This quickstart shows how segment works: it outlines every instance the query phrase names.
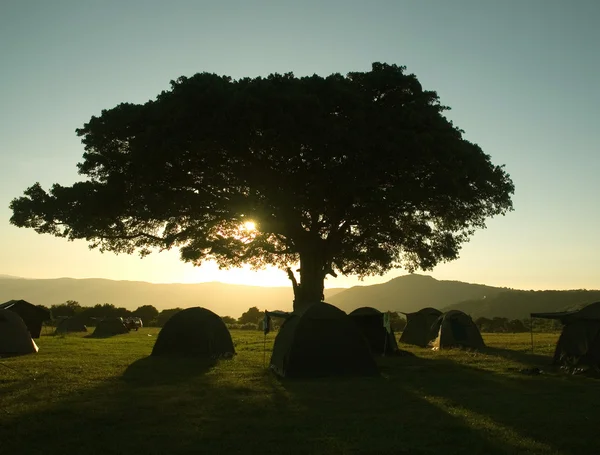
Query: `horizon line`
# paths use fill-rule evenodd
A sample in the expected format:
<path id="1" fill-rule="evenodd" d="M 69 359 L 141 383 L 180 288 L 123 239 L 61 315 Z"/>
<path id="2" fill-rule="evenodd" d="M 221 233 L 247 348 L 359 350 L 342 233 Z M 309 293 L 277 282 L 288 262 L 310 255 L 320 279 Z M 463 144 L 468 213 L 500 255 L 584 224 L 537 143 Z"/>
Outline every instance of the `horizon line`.
<path id="1" fill-rule="evenodd" d="M 257 285 L 241 283 L 235 283 L 219 281 L 201 281 L 189 283 L 190 282 L 159 282 L 140 280 L 122 279 L 118 279 L 98 277 L 82 277 L 78 278 L 65 276 L 45 278 L 33 277 L 25 277 L 3 273 L 0 273 L 0 278 L 22 280 L 57 280 L 61 279 L 78 280 L 101 280 L 118 282 L 141 283 L 156 285 L 184 285 L 215 284 L 261 288 L 288 288 L 288 286 L 282 285 Z M 536 289 L 532 288 L 528 289 L 518 288 L 507 286 L 492 285 L 481 283 L 476 283 L 454 279 L 438 279 L 431 275 L 416 273 L 408 273 L 390 279 L 382 283 L 370 284 L 359 284 L 352 286 L 339 286 L 325 287 L 324 290 L 341 289 L 346 290 L 359 287 L 368 287 L 386 284 L 394 280 L 405 277 L 414 276 L 428 277 L 440 282 L 459 282 L 467 284 L 491 287 L 501 289 L 508 291 L 532 291 L 536 292 L 547 291 L 600 291 L 600 288 L 580 288 L 550 289 L 546 288 L 542 289 Z"/>

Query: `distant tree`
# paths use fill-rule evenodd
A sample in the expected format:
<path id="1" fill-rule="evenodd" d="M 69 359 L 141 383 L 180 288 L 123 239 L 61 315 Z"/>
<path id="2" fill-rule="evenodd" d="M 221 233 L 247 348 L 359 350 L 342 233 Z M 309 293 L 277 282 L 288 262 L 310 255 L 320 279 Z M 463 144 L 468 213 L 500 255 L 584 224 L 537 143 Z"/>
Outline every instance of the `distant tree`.
<path id="1" fill-rule="evenodd" d="M 480 147 L 463 138 L 463 132 L 443 115 L 446 110 L 435 92 L 424 90 L 415 75 L 407 74 L 402 66 L 374 63 L 371 71 L 296 78 L 292 73 L 234 80 L 230 77 L 204 73 L 171 81 L 171 89 L 142 105 L 123 103 L 94 117 L 77 132 L 86 149 L 78 170 L 86 179 L 71 186 L 53 185 L 47 193 L 37 182 L 11 203 L 11 224 L 70 239 L 84 239 L 102 251 L 148 254 L 155 249 L 179 248 L 182 260 L 198 265 L 213 259 L 226 268 L 247 264 L 258 269 L 270 264 L 286 269 L 294 290 L 294 310 L 322 301 L 326 275 L 380 275 L 394 268 L 431 270 L 438 263 L 456 259 L 462 244 L 491 217 L 512 211 L 513 182 L 501 166 L 495 166 Z M 299 281 L 291 269 L 298 264 Z"/>
<path id="2" fill-rule="evenodd" d="M 516 319 L 512 319 L 514 320 L 510 320 L 507 324 L 507 330 L 512 333 L 520 333 L 525 332 L 529 330 L 525 325 L 522 320 Z"/>
<path id="3" fill-rule="evenodd" d="M 53 319 L 57 319 L 63 317 L 71 317 L 78 313 L 80 313 L 83 311 L 83 307 L 76 301 L 72 300 L 68 300 L 64 303 L 52 305 L 50 308 Z"/>
<path id="4" fill-rule="evenodd" d="M 236 319 L 232 317 L 228 316 L 222 316 L 221 318 L 225 324 L 234 324 L 236 323 Z"/>
<path id="5" fill-rule="evenodd" d="M 115 305 L 107 303 L 102 304 L 97 304 L 92 307 L 87 308 L 81 313 L 86 317 L 102 318 L 125 317 L 132 315 L 130 311 L 123 307 L 116 307 Z"/>
<path id="6" fill-rule="evenodd" d="M 144 305 L 139 307 L 131 313 L 132 316 L 141 318 L 144 326 L 150 326 L 151 322 L 156 320 L 159 314 L 158 310 L 154 306 L 150 305 Z"/>
<path id="7" fill-rule="evenodd" d="M 260 311 L 257 307 L 251 307 L 248 311 L 244 312 L 238 320 L 238 324 L 256 324 L 264 317 L 264 313 Z"/>
<path id="8" fill-rule="evenodd" d="M 529 319 L 525 321 L 528 331 L 532 322 L 533 324 L 533 330 L 537 332 L 554 332 L 561 331 L 563 326 L 560 320 L 550 319 L 535 318 L 533 319 Z"/>
<path id="9" fill-rule="evenodd" d="M 50 308 L 49 308 L 42 304 L 36 304 L 35 306 L 41 309 L 48 310 L 50 310 L 50 318 L 43 321 L 43 324 L 46 324 L 51 323 L 51 319 L 52 317 Z"/>
<path id="10" fill-rule="evenodd" d="M 500 317 L 493 317 L 491 323 L 491 331 L 497 333 L 503 333 L 508 331 L 508 318 Z"/>
<path id="11" fill-rule="evenodd" d="M 168 320 L 175 314 L 183 310 L 182 308 L 174 308 L 172 309 L 166 309 L 161 311 L 158 316 L 156 325 L 159 327 L 163 327 Z"/>
<path id="12" fill-rule="evenodd" d="M 400 316 L 397 312 L 390 312 L 390 323 L 391 327 L 394 332 L 399 332 L 403 331 L 405 327 L 407 322 L 405 318 Z"/>
<path id="13" fill-rule="evenodd" d="M 491 319 L 484 317 L 479 317 L 474 321 L 480 332 L 492 332 L 492 319 Z"/>

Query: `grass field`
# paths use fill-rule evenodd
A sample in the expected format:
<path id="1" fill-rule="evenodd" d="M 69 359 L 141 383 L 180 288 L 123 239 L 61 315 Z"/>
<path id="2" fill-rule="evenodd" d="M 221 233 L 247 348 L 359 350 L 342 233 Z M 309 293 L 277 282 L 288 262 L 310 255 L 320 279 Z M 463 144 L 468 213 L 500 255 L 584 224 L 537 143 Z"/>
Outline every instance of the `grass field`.
<path id="1" fill-rule="evenodd" d="M 453 350 L 439 352 L 402 346 L 416 355 L 392 358 L 378 358 L 382 377 L 299 381 L 281 381 L 263 367 L 263 333 L 243 331 L 231 332 L 239 355 L 208 369 L 186 360 L 168 360 L 149 357 L 158 329 L 145 329 L 107 339 L 93 339 L 78 335 L 41 337 L 39 354 L 0 360 L 0 454 L 231 454 L 235 453 L 278 454 L 357 454 L 497 454 L 501 453 L 578 454 L 599 453 L 600 380 L 551 372 L 534 376 L 518 373 L 518 368 L 548 365 L 557 334 L 535 334 L 536 354 L 531 355 L 529 334 L 483 335 L 489 347 L 484 354 Z M 267 363 L 275 335 L 267 335 Z"/>

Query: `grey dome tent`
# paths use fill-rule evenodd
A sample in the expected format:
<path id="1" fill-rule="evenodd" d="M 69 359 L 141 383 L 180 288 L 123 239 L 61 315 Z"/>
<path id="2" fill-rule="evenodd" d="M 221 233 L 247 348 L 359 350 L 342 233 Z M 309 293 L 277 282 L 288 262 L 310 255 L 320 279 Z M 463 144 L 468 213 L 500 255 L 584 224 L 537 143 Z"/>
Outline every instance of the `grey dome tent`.
<path id="1" fill-rule="evenodd" d="M 416 312 L 410 313 L 404 313 L 407 319 L 407 323 L 400 337 L 400 342 L 422 347 L 426 347 L 430 342 L 436 338 L 437 334 L 437 322 L 442 313 L 441 311 L 430 307 L 426 307 Z"/>
<path id="2" fill-rule="evenodd" d="M 281 326 L 275 340 L 270 364 L 270 368 L 278 375 L 288 378 L 354 375 L 378 375 L 378 369 L 365 339 L 352 319 L 343 311 L 327 303 L 315 303 L 301 313 L 292 313 Z"/>
<path id="3" fill-rule="evenodd" d="M 25 323 L 19 315 L 9 310 L 0 309 L 0 357 L 4 357 L 22 355 L 36 353 L 38 349 L 29 332 Z"/>
<path id="4" fill-rule="evenodd" d="M 152 351 L 152 356 L 183 356 L 210 359 L 225 357 L 229 357 L 235 354 L 235 351 L 230 333 L 225 324 L 219 316 L 210 310 L 199 307 L 193 307 L 181 311 L 173 315 L 166 323 L 159 333 L 158 337 Z"/>
<path id="5" fill-rule="evenodd" d="M 19 315 L 24 322 L 28 329 L 32 338 L 39 338 L 40 336 L 43 322 L 51 319 L 50 311 L 32 304 L 24 300 L 11 300 L 0 305 L 0 309 L 3 309 L 12 311 Z"/>
<path id="6" fill-rule="evenodd" d="M 600 367 L 600 302 L 594 302 L 577 311 L 572 311 L 552 313 L 532 313 L 531 317 L 551 319 L 557 319 L 561 321 L 563 325 L 563 329 L 557 343 L 553 359 L 553 364 L 571 367 L 588 366 Z"/>
<path id="7" fill-rule="evenodd" d="M 125 325 L 123 319 L 120 317 L 113 317 L 100 320 L 97 324 L 96 328 L 93 333 L 91 337 L 107 337 L 120 334 L 128 333 L 129 329 Z"/>
<path id="8" fill-rule="evenodd" d="M 452 310 L 440 316 L 437 323 L 438 333 L 437 337 L 432 343 L 433 349 L 439 349 L 455 347 L 478 349 L 485 346 L 483 339 L 477 327 L 470 316 L 459 310 Z"/>
<path id="9" fill-rule="evenodd" d="M 351 317 L 367 341 L 373 354 L 384 355 L 391 355 L 398 351 L 398 347 L 394 332 L 389 326 L 389 331 L 384 325 L 384 313 L 372 307 L 361 307 L 351 312 L 348 316 Z"/>
<path id="10" fill-rule="evenodd" d="M 88 331 L 86 326 L 83 322 L 82 318 L 80 318 L 76 317 L 70 317 L 66 318 L 59 322 L 55 330 L 55 334 L 67 333 L 86 332 Z"/>

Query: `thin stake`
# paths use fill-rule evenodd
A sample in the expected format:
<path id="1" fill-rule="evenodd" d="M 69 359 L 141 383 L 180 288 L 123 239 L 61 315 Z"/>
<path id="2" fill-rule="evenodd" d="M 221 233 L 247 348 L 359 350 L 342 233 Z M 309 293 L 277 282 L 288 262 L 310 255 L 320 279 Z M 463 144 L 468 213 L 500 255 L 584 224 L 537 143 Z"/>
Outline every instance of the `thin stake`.
<path id="1" fill-rule="evenodd" d="M 534 348 L 533 331 L 533 317 L 530 317 L 530 326 L 531 344 L 531 349 L 532 355 L 534 352 Z"/>
<path id="2" fill-rule="evenodd" d="M 266 368 L 266 332 L 264 335 L 263 356 L 263 368 Z"/>

